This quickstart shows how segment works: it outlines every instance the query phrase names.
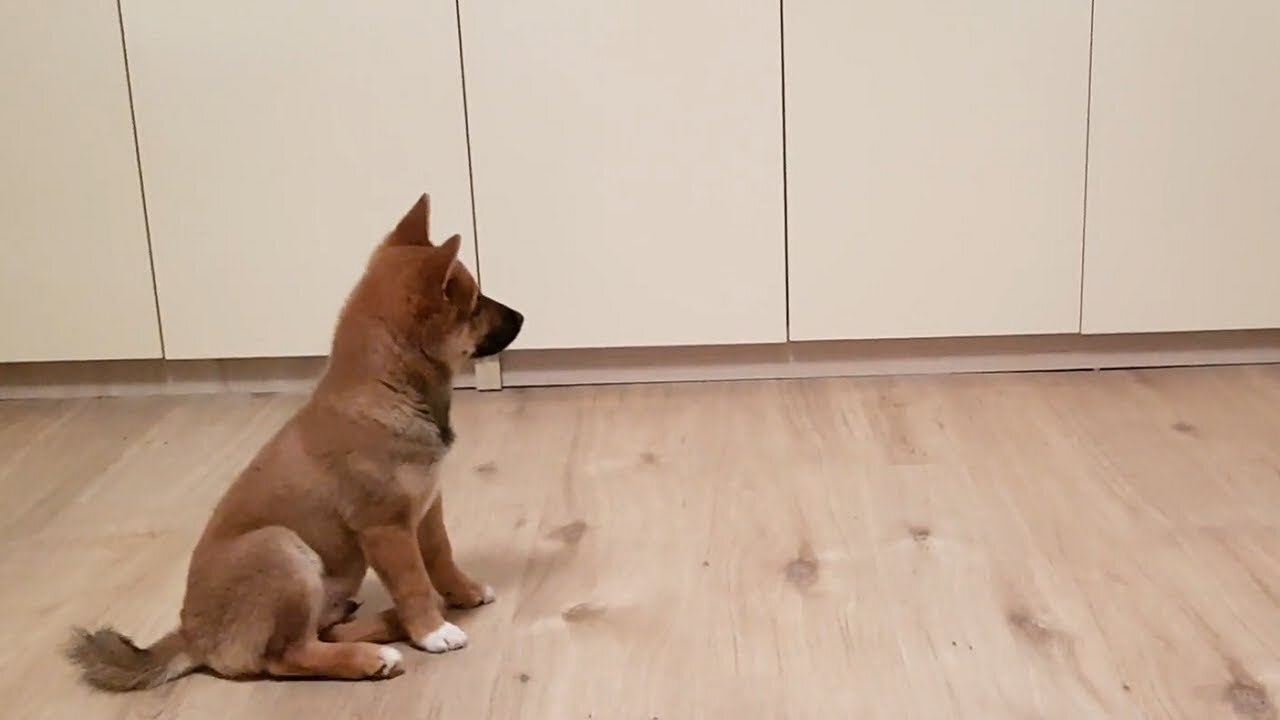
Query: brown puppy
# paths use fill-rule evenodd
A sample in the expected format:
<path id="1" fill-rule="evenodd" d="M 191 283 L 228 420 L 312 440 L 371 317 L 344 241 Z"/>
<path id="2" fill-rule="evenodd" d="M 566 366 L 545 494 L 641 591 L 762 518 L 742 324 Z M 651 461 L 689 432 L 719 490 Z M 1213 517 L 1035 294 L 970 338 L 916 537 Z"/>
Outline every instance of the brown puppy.
<path id="1" fill-rule="evenodd" d="M 67 653 L 90 685 L 116 691 L 153 687 L 201 666 L 227 677 L 266 675 L 357 679 L 390 677 L 402 672 L 400 651 L 377 644 L 405 640 L 428 652 L 444 652 L 465 646 L 466 634 L 441 616 L 442 600 L 455 607 L 473 607 L 493 601 L 492 590 L 472 580 L 455 566 L 443 519 L 437 466 L 454 439 L 449 417 L 453 374 L 467 358 L 493 355 L 512 343 L 524 320 L 519 313 L 479 293 L 475 280 L 457 258 L 461 238 L 455 235 L 438 247 L 428 241 L 429 199 L 424 195 L 376 249 L 338 319 L 327 369 L 307 403 L 267 443 L 222 497 L 193 553 L 179 628 L 144 650 L 114 630 L 76 631 Z M 372 618 L 350 620 L 354 596 L 371 566 L 389 590 L 395 607 Z"/>

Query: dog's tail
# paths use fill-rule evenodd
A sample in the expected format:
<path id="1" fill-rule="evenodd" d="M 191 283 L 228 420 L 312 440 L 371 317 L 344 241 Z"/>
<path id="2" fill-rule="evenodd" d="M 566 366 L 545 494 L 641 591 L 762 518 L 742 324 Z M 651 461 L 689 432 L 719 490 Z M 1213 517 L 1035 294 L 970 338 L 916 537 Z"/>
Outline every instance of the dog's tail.
<path id="1" fill-rule="evenodd" d="M 186 650 L 185 641 L 176 629 L 148 648 L 139 648 L 127 637 L 107 626 L 94 632 L 75 627 L 66 649 L 67 658 L 79 668 L 85 682 L 101 690 L 120 692 L 153 688 L 184 675 L 197 666 Z"/>

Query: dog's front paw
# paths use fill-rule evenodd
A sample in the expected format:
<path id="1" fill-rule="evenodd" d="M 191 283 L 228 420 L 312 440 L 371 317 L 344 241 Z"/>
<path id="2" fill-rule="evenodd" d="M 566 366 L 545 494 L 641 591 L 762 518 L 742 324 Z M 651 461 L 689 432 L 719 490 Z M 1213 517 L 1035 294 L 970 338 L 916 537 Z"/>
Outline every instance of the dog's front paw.
<path id="1" fill-rule="evenodd" d="M 439 627 L 425 636 L 415 641 L 415 645 L 421 649 L 431 653 L 442 653 L 462 648 L 466 646 L 468 639 L 466 633 L 459 627 L 446 621 Z"/>

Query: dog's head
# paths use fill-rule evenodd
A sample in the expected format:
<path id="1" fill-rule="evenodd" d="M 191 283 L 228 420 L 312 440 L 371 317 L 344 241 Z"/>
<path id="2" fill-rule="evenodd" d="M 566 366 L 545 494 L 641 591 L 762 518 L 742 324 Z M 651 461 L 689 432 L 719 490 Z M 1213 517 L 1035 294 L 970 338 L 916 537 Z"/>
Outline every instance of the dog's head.
<path id="1" fill-rule="evenodd" d="M 377 325 L 399 345 L 444 362 L 455 370 L 467 359 L 494 355 L 509 346 L 517 336 L 523 324 L 523 315 L 481 293 L 477 281 L 458 258 L 461 236 L 453 235 L 437 247 L 429 239 L 430 198 L 423 194 L 373 253 L 364 276 L 349 302 L 346 313 Z"/>

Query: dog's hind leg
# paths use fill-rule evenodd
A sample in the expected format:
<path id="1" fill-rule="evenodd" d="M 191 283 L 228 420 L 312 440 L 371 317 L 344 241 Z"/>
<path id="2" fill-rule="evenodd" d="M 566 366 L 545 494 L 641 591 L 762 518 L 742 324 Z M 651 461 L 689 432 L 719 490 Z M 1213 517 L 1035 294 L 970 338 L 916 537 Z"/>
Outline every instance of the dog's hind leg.
<path id="1" fill-rule="evenodd" d="M 330 610 L 346 592 L 346 587 L 335 587 L 322 576 L 323 567 L 320 558 L 291 531 L 269 529 L 269 534 L 256 540 L 259 547 L 254 557 L 260 570 L 278 568 L 278 590 L 272 602 L 272 628 L 262 661 L 263 670 L 271 676 L 326 678 L 349 680 L 389 678 L 401 674 L 403 659 L 399 650 L 370 643 L 326 643 L 317 637 L 320 624 L 332 613 L 336 617 L 348 607 L 344 598 L 339 611 Z"/>
<path id="2" fill-rule="evenodd" d="M 352 620 L 361 603 L 354 600 L 345 600 L 332 603 L 322 611 L 318 625 L 322 633 L 326 629 L 338 624 Z"/>
<path id="3" fill-rule="evenodd" d="M 335 642 L 356 642 L 387 643 L 410 640 L 400 621 L 397 611 L 391 608 L 372 616 L 354 618 L 328 628 L 320 633 L 323 639 Z"/>
<path id="4" fill-rule="evenodd" d="M 290 529 L 274 526 L 256 529 L 201 554 L 194 566 L 197 586 L 203 591 L 192 594 L 184 613 L 184 629 L 199 640 L 196 648 L 214 672 L 231 678 L 264 674 L 285 677 L 325 677 L 339 679 L 369 679 L 391 677 L 401 672 L 402 658 L 399 651 L 369 643 L 323 643 L 318 638 L 319 624 L 334 603 L 326 587 L 321 558 Z M 233 588 L 236 592 L 227 594 L 205 589 Z M 342 616 L 334 611 L 334 621 Z"/>
<path id="5" fill-rule="evenodd" d="M 280 657 L 267 660 L 266 670 L 271 675 L 285 677 L 310 677 L 352 680 L 390 678 L 403 673 L 403 660 L 401 652 L 396 648 L 363 642 L 345 642 L 329 643 L 318 640 L 311 640 L 289 647 Z"/>

